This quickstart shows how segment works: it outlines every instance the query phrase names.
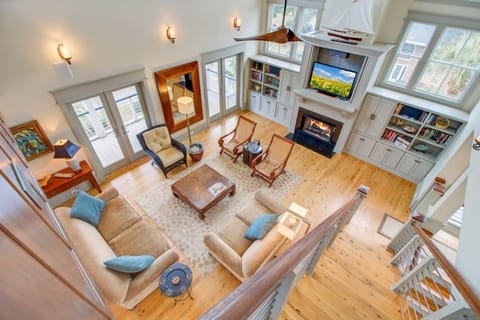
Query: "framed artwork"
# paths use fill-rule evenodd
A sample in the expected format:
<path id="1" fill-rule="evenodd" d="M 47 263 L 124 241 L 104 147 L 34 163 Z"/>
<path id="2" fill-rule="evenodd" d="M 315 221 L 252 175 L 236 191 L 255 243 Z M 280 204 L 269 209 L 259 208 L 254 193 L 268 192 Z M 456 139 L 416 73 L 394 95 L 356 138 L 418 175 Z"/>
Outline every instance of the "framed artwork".
<path id="1" fill-rule="evenodd" d="M 25 157 L 29 161 L 39 157 L 47 153 L 53 152 L 53 147 L 42 129 L 37 121 L 35 120 L 10 128 L 12 134 L 17 144 Z"/>

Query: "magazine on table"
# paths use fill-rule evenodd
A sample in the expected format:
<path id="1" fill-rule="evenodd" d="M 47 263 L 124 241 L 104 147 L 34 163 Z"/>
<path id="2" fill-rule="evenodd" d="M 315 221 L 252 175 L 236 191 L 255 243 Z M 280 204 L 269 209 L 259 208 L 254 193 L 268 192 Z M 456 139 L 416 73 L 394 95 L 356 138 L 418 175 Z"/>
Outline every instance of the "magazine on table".
<path id="1" fill-rule="evenodd" d="M 226 186 L 221 182 L 216 182 L 208 188 L 209 192 L 213 195 L 216 196 L 218 195 L 226 189 Z"/>

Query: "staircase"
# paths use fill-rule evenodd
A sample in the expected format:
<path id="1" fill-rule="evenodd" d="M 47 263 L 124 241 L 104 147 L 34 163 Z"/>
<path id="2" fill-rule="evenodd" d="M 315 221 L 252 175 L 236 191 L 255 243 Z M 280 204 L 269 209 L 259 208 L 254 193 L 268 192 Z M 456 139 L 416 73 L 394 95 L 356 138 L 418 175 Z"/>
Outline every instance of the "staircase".
<path id="1" fill-rule="evenodd" d="M 389 243 L 389 248 L 395 255 L 390 262 L 400 270 L 401 278 L 392 286 L 392 290 L 400 297 L 402 319 L 476 319 L 480 312 L 480 300 L 469 287 L 465 281 L 456 271 L 449 261 L 435 245 L 428 235 L 414 223 L 409 222 L 405 225 L 400 234 Z M 411 236 L 410 240 L 405 244 L 406 235 Z M 399 243 L 405 243 L 402 247 Z"/>
<path id="2" fill-rule="evenodd" d="M 444 225 L 442 229 L 443 230 L 453 236 L 457 238 L 459 237 L 459 235 L 462 223 L 464 210 L 464 206 L 462 205 L 457 211 L 453 213 L 453 214 L 447 221 Z"/>

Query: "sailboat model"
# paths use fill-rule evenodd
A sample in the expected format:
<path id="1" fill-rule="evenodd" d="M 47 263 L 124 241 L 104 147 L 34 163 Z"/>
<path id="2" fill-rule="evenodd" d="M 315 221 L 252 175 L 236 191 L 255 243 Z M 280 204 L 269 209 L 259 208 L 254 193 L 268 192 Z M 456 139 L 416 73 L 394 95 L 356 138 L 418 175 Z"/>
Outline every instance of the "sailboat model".
<path id="1" fill-rule="evenodd" d="M 341 9 L 343 12 L 334 19 L 330 25 L 323 27 L 327 30 L 327 34 L 332 37 L 339 38 L 347 42 L 356 43 L 360 42 L 364 39 L 374 35 L 373 20 L 373 0 L 352 0 L 349 6 Z"/>

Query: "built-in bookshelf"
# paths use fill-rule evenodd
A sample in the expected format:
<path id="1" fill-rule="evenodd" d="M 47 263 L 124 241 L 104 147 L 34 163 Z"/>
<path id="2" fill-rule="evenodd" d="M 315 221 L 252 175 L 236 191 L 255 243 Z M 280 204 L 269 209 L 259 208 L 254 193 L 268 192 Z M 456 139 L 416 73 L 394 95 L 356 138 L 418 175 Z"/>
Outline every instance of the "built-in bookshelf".
<path id="1" fill-rule="evenodd" d="M 382 135 L 382 140 L 386 141 L 403 150 L 411 152 L 418 156 L 420 156 L 429 160 L 435 161 L 438 156 L 452 140 L 463 123 L 450 118 L 428 111 L 416 108 L 399 102 L 396 106 Z"/>
<path id="2" fill-rule="evenodd" d="M 280 82 L 280 75 L 281 69 L 278 67 L 256 61 L 251 61 L 250 75 L 249 80 L 249 85 L 250 89 L 260 93 L 264 96 L 272 97 L 273 98 L 277 98 L 279 90 Z"/>

